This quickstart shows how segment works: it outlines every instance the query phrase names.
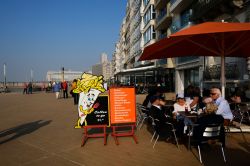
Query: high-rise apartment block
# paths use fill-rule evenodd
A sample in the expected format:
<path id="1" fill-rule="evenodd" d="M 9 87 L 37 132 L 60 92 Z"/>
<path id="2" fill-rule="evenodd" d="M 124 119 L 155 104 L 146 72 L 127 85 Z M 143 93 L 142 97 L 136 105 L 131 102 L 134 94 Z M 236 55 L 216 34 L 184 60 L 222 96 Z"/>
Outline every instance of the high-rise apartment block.
<path id="1" fill-rule="evenodd" d="M 160 83 L 165 87 L 166 91 L 179 92 L 183 92 L 184 88 L 191 84 L 203 88 L 209 88 L 213 86 L 218 86 L 220 81 L 217 73 L 220 68 L 220 58 L 212 57 L 195 57 L 171 58 L 158 60 L 144 61 L 138 61 L 145 47 L 158 41 L 180 30 L 199 23 L 211 21 L 237 22 L 250 22 L 250 0 L 127 0 L 126 15 L 123 20 L 120 31 L 120 37 L 117 42 L 112 61 L 114 75 L 115 81 L 124 84 L 137 84 L 148 85 Z M 246 59 L 238 58 L 226 58 L 226 69 L 227 87 L 232 89 L 242 83 L 249 81 L 250 65 L 250 58 Z"/>
<path id="2" fill-rule="evenodd" d="M 103 75 L 105 81 L 109 81 L 112 77 L 112 60 L 111 63 L 109 60 L 108 62 L 108 57 L 106 53 L 102 53 L 100 57 L 101 57 L 101 62 L 92 66 L 92 74 L 95 75 Z"/>

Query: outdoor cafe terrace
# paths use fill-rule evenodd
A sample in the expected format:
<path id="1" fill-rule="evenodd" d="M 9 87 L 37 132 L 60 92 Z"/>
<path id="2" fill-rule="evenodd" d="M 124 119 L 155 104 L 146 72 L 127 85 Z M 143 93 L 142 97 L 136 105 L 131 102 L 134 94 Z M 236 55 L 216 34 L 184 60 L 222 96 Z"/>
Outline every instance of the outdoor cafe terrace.
<path id="1" fill-rule="evenodd" d="M 54 93 L 40 93 L 35 93 L 31 95 L 25 95 L 14 93 L 0 94 L 0 115 L 1 119 L 0 124 L 0 157 L 1 165 L 61 165 L 73 166 L 76 165 L 119 165 L 124 166 L 131 165 L 139 165 L 143 166 L 150 165 L 201 165 L 198 158 L 197 148 L 192 147 L 191 151 L 188 150 L 186 143 L 180 144 L 178 149 L 175 144 L 158 141 L 153 150 L 151 140 L 152 134 L 147 130 L 146 123 L 140 130 L 135 131 L 139 143 L 137 145 L 131 137 L 119 137 L 120 145 L 116 145 L 114 140 L 110 134 L 107 139 L 107 145 L 103 146 L 103 138 L 89 138 L 84 147 L 80 147 L 83 131 L 82 129 L 73 129 L 77 118 L 77 107 L 73 105 L 73 98 L 56 100 Z M 227 133 L 225 153 L 227 160 L 226 165 L 248 165 L 250 154 L 250 134 L 246 132 L 238 133 Z M 202 151 L 204 165 L 223 165 L 224 162 L 219 150 L 216 146 L 212 146 Z M 141 95 L 136 95 L 136 102 L 140 103 L 145 97 Z"/>

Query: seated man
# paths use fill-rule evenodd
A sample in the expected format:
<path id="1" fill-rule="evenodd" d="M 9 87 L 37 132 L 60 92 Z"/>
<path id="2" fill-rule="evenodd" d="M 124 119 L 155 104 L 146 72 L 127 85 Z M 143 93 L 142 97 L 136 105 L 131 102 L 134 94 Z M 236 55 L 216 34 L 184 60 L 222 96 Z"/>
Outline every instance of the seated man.
<path id="1" fill-rule="evenodd" d="M 150 108 L 152 104 L 150 101 L 150 98 L 153 96 L 160 96 L 160 98 L 162 94 L 159 89 L 155 88 L 154 88 L 150 89 L 150 90 L 148 94 L 143 102 L 143 104 L 142 105 L 147 108 Z"/>
<path id="2" fill-rule="evenodd" d="M 163 137 L 169 137 L 171 133 L 171 129 L 169 125 L 166 124 L 166 122 L 171 122 L 171 118 L 170 118 L 165 115 L 165 111 L 162 108 L 162 106 L 164 103 L 161 98 L 162 97 L 157 96 L 153 96 L 150 98 L 150 102 L 152 103 L 151 109 L 150 107 L 150 113 L 151 115 L 155 120 L 156 125 L 158 134 Z"/>
<path id="3" fill-rule="evenodd" d="M 198 124 L 198 126 L 195 126 L 193 131 L 193 135 L 194 139 L 198 140 L 198 141 L 202 139 L 203 133 L 205 129 L 209 124 L 213 124 L 222 125 L 224 121 L 224 118 L 220 115 L 216 114 L 217 109 L 218 111 L 218 106 L 216 104 L 212 103 L 207 103 L 206 106 L 204 115 L 202 117 L 198 118 L 196 124 Z M 224 128 L 221 128 L 221 133 L 222 133 L 220 137 L 222 138 L 220 139 L 224 139 Z"/>
<path id="4" fill-rule="evenodd" d="M 217 109 L 216 114 L 221 115 L 222 115 L 222 116 L 225 120 L 226 124 L 224 125 L 228 125 L 231 120 L 233 119 L 233 115 L 230 109 L 229 103 L 221 96 L 221 92 L 220 89 L 216 88 L 212 88 L 210 91 L 210 95 L 213 100 L 213 101 L 218 107 L 218 111 Z"/>

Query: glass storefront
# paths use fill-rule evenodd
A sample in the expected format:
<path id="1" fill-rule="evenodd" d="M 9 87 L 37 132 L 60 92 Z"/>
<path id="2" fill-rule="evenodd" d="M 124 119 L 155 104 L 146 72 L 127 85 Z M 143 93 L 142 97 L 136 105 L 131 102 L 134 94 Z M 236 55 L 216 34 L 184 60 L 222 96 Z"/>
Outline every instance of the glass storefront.
<path id="1" fill-rule="evenodd" d="M 174 83 L 175 77 L 175 73 L 174 69 L 156 68 L 148 70 L 140 71 L 142 70 L 140 70 L 128 72 L 123 72 L 116 74 L 115 79 L 117 80 L 116 83 L 118 83 L 121 85 L 131 86 L 142 87 L 147 89 L 151 87 L 157 86 L 161 86 L 164 90 L 166 92 L 174 92 L 175 90 L 175 81 Z"/>
<path id="2" fill-rule="evenodd" d="M 179 64 L 189 62 L 195 60 L 199 60 L 199 57 L 197 56 L 188 56 L 184 57 L 181 57 L 177 58 L 177 64 Z"/>
<path id="3" fill-rule="evenodd" d="M 189 69 L 188 70 L 184 70 L 184 87 L 189 87 L 187 86 L 191 85 L 199 87 L 200 86 L 199 75 L 199 67 L 195 68 Z"/>

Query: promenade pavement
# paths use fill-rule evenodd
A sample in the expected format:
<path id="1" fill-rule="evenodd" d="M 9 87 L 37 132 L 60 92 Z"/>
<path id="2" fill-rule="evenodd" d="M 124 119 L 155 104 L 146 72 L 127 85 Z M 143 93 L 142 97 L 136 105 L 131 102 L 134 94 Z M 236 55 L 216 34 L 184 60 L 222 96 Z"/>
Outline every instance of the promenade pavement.
<path id="1" fill-rule="evenodd" d="M 18 165 L 25 166 L 97 166 L 145 166 L 188 165 L 193 166 L 200 165 L 198 158 L 197 150 L 193 147 L 191 152 L 187 150 L 186 143 L 181 144 L 179 149 L 173 144 L 160 141 L 156 144 L 155 149 L 152 148 L 152 144 L 150 144 L 151 134 L 147 129 L 145 124 L 141 130 L 135 132 L 140 144 L 136 144 L 131 137 L 124 137 L 118 138 L 120 145 L 116 146 L 113 138 L 109 135 L 106 146 L 103 145 L 103 138 L 89 138 L 84 147 L 81 147 L 82 129 L 73 129 L 77 118 L 77 107 L 73 105 L 73 98 L 56 100 L 55 94 L 42 92 L 29 95 L 16 94 L 12 93 L 6 94 L 0 94 L 0 166 L 14 166 Z M 204 147 L 202 154 L 204 165 L 238 165 L 242 166 L 250 164 L 250 135 L 247 133 L 242 134 L 238 133 L 228 133 L 225 152 L 228 162 L 224 164 L 221 152 L 218 146 Z"/>

